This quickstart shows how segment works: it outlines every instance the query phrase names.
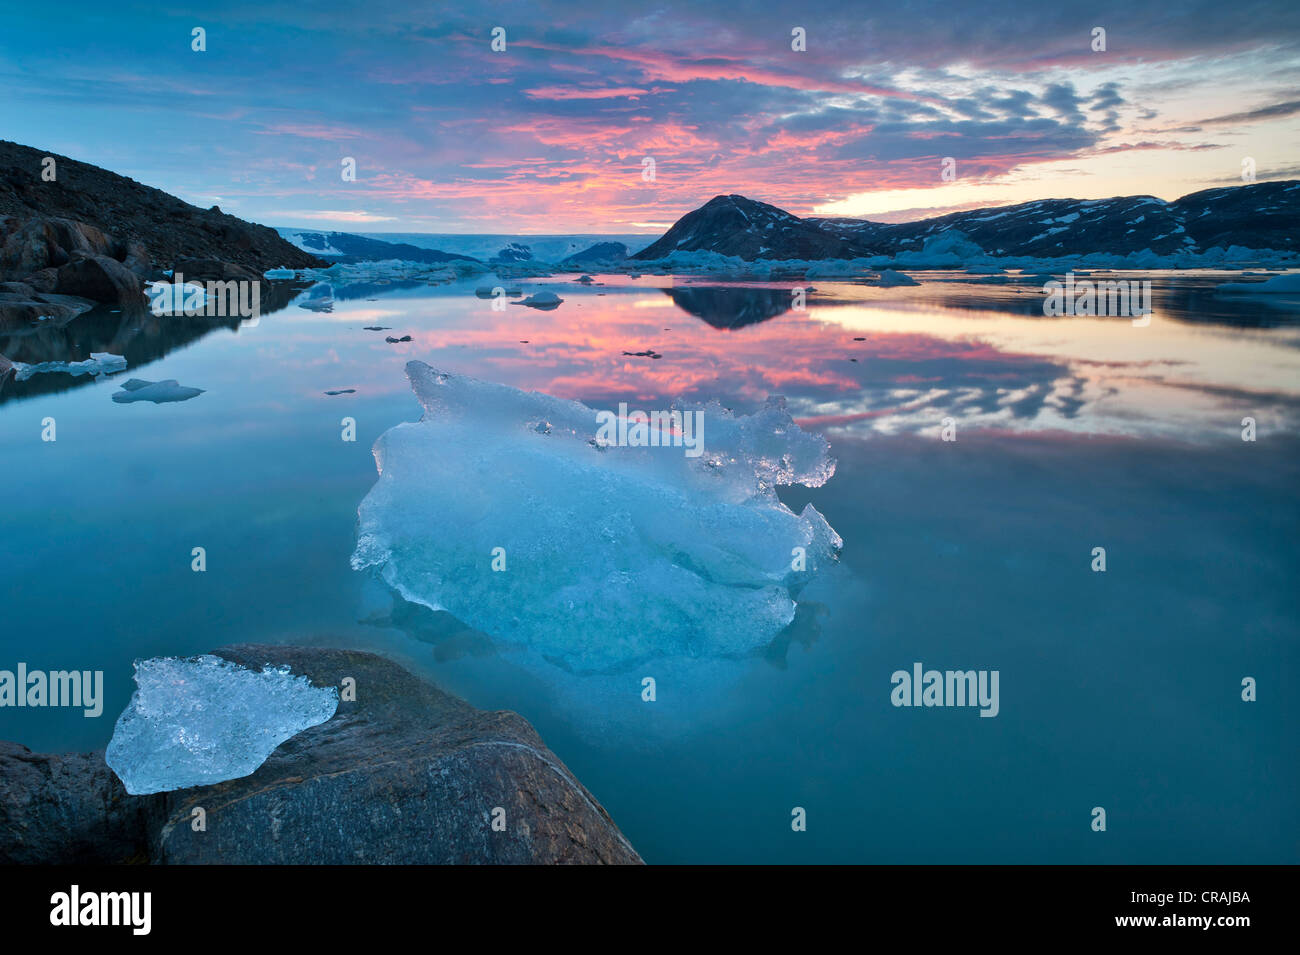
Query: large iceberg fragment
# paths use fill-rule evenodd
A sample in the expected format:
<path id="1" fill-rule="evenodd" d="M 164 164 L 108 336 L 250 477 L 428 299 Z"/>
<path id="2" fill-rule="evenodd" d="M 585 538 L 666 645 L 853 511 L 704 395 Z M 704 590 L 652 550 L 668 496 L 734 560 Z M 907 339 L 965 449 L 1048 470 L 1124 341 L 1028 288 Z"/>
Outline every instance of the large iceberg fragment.
<path id="1" fill-rule="evenodd" d="M 106 752 L 106 761 L 133 796 L 216 783 L 252 774 L 281 743 L 304 730 L 329 720 L 338 708 L 338 689 L 314 687 L 305 677 L 292 675 L 287 668 L 254 671 L 209 654 L 191 658 L 155 658 L 135 662 L 136 691 L 118 720 Z"/>
<path id="2" fill-rule="evenodd" d="M 526 648 L 573 672 L 609 672 L 658 656 L 714 657 L 744 654 L 766 645 L 794 619 L 798 590 L 836 557 L 843 542 L 811 504 L 796 515 L 776 497 L 777 485 L 821 486 L 836 469 L 824 437 L 799 430 L 778 397 L 752 415 L 734 415 L 717 404 L 678 404 L 672 409 L 702 424 L 702 452 L 691 453 L 666 432 L 654 447 L 607 442 L 597 410 L 572 401 L 443 373 L 414 360 L 405 369 L 425 413 L 420 422 L 400 424 L 383 434 L 373 447 L 380 477 L 359 508 L 358 545 L 351 561 L 356 569 L 374 567 L 404 599 L 450 613 L 506 646 Z"/>

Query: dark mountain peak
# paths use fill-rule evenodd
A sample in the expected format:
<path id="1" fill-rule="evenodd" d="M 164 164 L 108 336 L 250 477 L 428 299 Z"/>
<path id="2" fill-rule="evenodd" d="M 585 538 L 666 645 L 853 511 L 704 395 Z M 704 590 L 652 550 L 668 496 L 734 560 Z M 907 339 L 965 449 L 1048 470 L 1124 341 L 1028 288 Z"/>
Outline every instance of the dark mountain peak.
<path id="1" fill-rule="evenodd" d="M 707 251 L 752 260 L 763 257 L 815 259 L 852 257 L 862 252 L 853 243 L 775 206 L 737 194 L 716 196 L 700 207 L 684 216 L 659 240 L 633 257 L 639 259 L 661 258 L 675 252 Z"/>

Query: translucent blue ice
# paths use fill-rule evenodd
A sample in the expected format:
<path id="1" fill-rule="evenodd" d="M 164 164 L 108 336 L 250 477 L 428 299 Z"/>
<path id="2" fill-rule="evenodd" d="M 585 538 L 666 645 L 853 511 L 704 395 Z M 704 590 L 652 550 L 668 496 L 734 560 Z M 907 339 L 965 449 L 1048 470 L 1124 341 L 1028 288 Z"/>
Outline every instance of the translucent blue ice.
<path id="1" fill-rule="evenodd" d="M 449 612 L 506 646 L 526 647 L 575 672 L 607 671 L 659 656 L 727 656 L 747 653 L 767 644 L 793 620 L 797 590 L 837 556 L 843 542 L 811 504 L 797 515 L 776 498 L 777 485 L 821 486 L 836 468 L 824 437 L 800 430 L 777 398 L 752 415 L 734 415 L 717 404 L 676 406 L 677 411 L 703 415 L 703 452 L 694 458 L 677 446 L 628 447 L 600 439 L 596 410 L 576 402 L 440 372 L 415 360 L 406 371 L 425 412 L 420 422 L 397 425 L 379 438 L 374 449 L 380 477 L 359 508 L 359 535 L 353 567 L 374 567 L 405 599 Z"/>
<path id="2" fill-rule="evenodd" d="M 136 691 L 117 722 L 105 758 L 131 794 L 138 795 L 216 783 L 252 774 L 282 742 L 333 717 L 338 704 L 338 689 L 314 687 L 305 677 L 292 675 L 287 668 L 254 671 L 212 655 L 189 658 L 154 658 L 135 662 Z"/>

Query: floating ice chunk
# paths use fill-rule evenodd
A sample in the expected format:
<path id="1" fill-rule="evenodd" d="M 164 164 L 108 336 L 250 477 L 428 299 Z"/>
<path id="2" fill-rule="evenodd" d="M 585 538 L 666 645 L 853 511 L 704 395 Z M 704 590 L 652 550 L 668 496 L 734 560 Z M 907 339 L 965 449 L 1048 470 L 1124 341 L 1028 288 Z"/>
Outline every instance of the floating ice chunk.
<path id="1" fill-rule="evenodd" d="M 12 366 L 16 373 L 16 379 L 20 381 L 25 380 L 36 374 L 45 373 L 66 373 L 77 377 L 85 374 L 104 375 L 119 372 L 127 368 L 127 361 L 124 357 L 106 353 L 92 353 L 88 360 L 77 362 L 54 361 L 31 364 L 13 361 Z"/>
<path id="2" fill-rule="evenodd" d="M 203 393 L 203 389 L 181 386 L 173 379 L 156 382 L 133 378 L 122 384 L 121 390 L 112 394 L 112 400 L 119 403 L 130 403 L 138 401 L 149 401 L 156 403 L 184 401 Z"/>
<path id="3" fill-rule="evenodd" d="M 145 290 L 145 296 L 148 300 L 150 310 L 156 315 L 193 315 L 202 313 L 205 309 L 207 301 L 207 293 L 204 286 L 195 282 L 180 283 L 154 282 Z"/>
<path id="4" fill-rule="evenodd" d="M 289 280 L 296 277 L 296 273 L 294 270 L 285 268 L 274 268 L 268 270 L 263 273 L 263 277 L 268 280 Z"/>
<path id="5" fill-rule="evenodd" d="M 880 273 L 880 286 L 885 287 L 912 286 L 921 284 L 906 274 L 887 268 Z"/>
<path id="6" fill-rule="evenodd" d="M 1277 275 L 1262 282 L 1233 282 L 1220 284 L 1216 287 L 1215 292 L 1221 294 L 1300 294 L 1300 272 Z"/>
<path id="7" fill-rule="evenodd" d="M 837 557 L 842 540 L 810 504 L 796 515 L 775 494 L 777 485 L 821 486 L 836 469 L 824 437 L 799 430 L 778 398 L 750 416 L 736 416 L 717 405 L 677 405 L 685 420 L 702 421 L 702 454 L 688 457 L 682 444 L 644 447 L 601 441 L 596 411 L 580 403 L 443 373 L 414 360 L 405 369 L 425 412 L 421 421 L 390 428 L 374 445 L 380 477 L 359 508 L 358 544 L 351 562 L 356 569 L 372 567 L 405 599 L 451 613 L 506 646 L 528 648 L 575 672 L 609 670 L 658 656 L 720 656 L 744 654 L 766 645 L 793 620 L 798 589 Z"/>
<path id="8" fill-rule="evenodd" d="M 304 677 L 292 675 L 288 668 L 253 671 L 209 654 L 190 658 L 155 658 L 135 662 L 136 691 L 118 719 L 105 759 L 133 796 L 222 782 L 252 774 L 281 743 L 304 730 L 329 720 L 338 708 L 337 689 L 315 687 Z"/>
<path id="9" fill-rule="evenodd" d="M 513 304 L 522 305 L 540 309 L 550 310 L 558 307 L 564 300 L 553 292 L 547 291 L 540 291 Z"/>

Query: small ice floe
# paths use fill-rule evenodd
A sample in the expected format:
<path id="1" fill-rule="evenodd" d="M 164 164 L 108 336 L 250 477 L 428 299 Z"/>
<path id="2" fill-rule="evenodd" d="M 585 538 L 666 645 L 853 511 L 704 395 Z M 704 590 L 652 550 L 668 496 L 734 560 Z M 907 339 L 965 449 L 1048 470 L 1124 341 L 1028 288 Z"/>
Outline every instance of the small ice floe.
<path id="1" fill-rule="evenodd" d="M 1231 282 L 1218 285 L 1215 290 L 1216 294 L 1300 294 L 1300 272 L 1278 275 L 1261 282 Z"/>
<path id="2" fill-rule="evenodd" d="M 914 286 L 921 284 L 904 273 L 887 268 L 881 271 L 879 284 L 883 287 Z"/>
<path id="3" fill-rule="evenodd" d="M 376 331 L 391 330 L 391 327 L 385 326 L 364 326 L 362 330 Z"/>
<path id="4" fill-rule="evenodd" d="M 149 401 L 156 404 L 163 403 L 185 401 L 202 394 L 205 390 L 181 385 L 175 380 L 171 379 L 155 382 L 133 378 L 122 384 L 121 390 L 112 394 L 112 401 L 119 403 L 131 403 L 139 401 Z"/>
<path id="5" fill-rule="evenodd" d="M 76 376 L 91 374 L 98 376 L 112 374 L 124 370 L 127 366 L 127 361 L 124 357 L 102 352 L 98 353 L 92 352 L 88 360 L 76 362 L 55 361 L 32 364 L 17 362 L 12 363 L 18 381 L 23 381 L 36 374 L 49 373 L 64 373 Z"/>
<path id="6" fill-rule="evenodd" d="M 330 396 L 335 396 L 347 394 L 352 394 L 356 392 L 356 389 L 348 388 L 349 389 L 329 390 L 324 392 L 325 395 Z"/>
<path id="7" fill-rule="evenodd" d="M 513 304 L 517 304 L 539 309 L 550 310 L 557 308 L 564 300 L 554 293 L 549 291 L 541 291 Z"/>
<path id="8" fill-rule="evenodd" d="M 319 283 L 309 289 L 303 301 L 299 303 L 299 308 L 320 312 L 332 312 L 334 305 L 332 286 L 328 283 Z"/>
<path id="9" fill-rule="evenodd" d="M 336 687 L 314 687 L 306 677 L 293 675 L 289 668 L 251 670 L 215 656 L 205 655 L 191 658 L 154 658 L 135 662 L 136 691 L 118 719 L 104 761 L 122 781 L 129 794 L 139 795 L 213 784 L 250 775 L 284 742 L 302 731 L 330 720 L 340 703 Z"/>
<path id="10" fill-rule="evenodd" d="M 398 337 L 386 336 L 386 343 L 404 343 L 413 341 L 411 335 L 406 335 L 399 338 Z"/>
<path id="11" fill-rule="evenodd" d="M 160 282 L 154 282 L 149 285 L 144 293 L 151 311 L 156 315 L 175 315 L 196 314 L 204 311 L 207 303 L 207 291 L 201 284 L 188 282 L 179 284 Z"/>
<path id="12" fill-rule="evenodd" d="M 284 268 L 275 268 L 267 270 L 263 273 L 263 277 L 268 280 L 288 280 L 296 277 L 296 271 Z"/>
<path id="13" fill-rule="evenodd" d="M 592 284 L 594 280 L 591 275 L 585 274 L 581 276 L 575 281 L 581 284 L 588 285 Z"/>

